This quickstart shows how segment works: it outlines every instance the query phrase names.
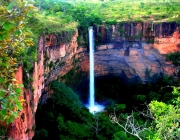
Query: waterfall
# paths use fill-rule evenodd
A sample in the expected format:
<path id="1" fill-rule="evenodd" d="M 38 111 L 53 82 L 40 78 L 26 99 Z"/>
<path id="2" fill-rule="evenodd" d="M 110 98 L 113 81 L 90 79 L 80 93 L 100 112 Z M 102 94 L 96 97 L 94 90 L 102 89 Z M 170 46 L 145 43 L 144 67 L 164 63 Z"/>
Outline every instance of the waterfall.
<path id="1" fill-rule="evenodd" d="M 87 105 L 87 106 L 92 113 L 103 111 L 104 107 L 103 105 L 98 105 L 100 104 L 95 103 L 95 90 L 94 86 L 95 88 L 94 83 L 94 39 L 93 28 L 91 25 L 89 28 L 89 55 L 90 67 L 90 71 L 89 75 L 90 73 L 89 77 L 90 75 L 89 91 L 89 105 Z"/>
<path id="2" fill-rule="evenodd" d="M 90 61 L 90 93 L 89 102 L 90 108 L 94 108 L 95 103 L 94 105 L 95 100 L 94 95 L 94 37 L 93 33 L 93 29 L 92 25 L 89 29 L 89 55 L 90 59 L 89 57 Z"/>

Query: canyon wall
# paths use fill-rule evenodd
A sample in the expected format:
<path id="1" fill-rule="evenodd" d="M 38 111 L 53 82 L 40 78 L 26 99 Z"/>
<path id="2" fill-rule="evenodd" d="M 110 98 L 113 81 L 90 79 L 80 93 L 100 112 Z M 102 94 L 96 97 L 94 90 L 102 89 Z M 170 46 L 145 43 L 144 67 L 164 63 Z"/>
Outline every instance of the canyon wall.
<path id="1" fill-rule="evenodd" d="M 27 89 L 23 88 L 22 91 L 22 97 L 23 97 L 25 101 L 23 104 L 23 110 L 19 113 L 19 117 L 16 119 L 15 119 L 14 123 L 10 124 L 7 131 L 7 135 L 8 137 L 13 139 L 14 140 L 31 140 L 34 135 L 35 127 L 35 115 L 38 104 L 38 102 L 42 92 L 42 90 L 44 87 L 44 75 L 43 77 L 44 71 L 44 63 L 43 65 L 44 58 L 44 54 L 43 50 L 45 42 L 44 37 L 41 37 L 39 41 L 38 50 L 37 49 L 38 57 L 37 55 L 38 62 L 35 62 L 34 66 L 34 70 L 33 74 L 31 74 L 28 76 L 33 78 L 33 83 L 28 86 L 29 88 Z M 23 68 L 21 65 L 18 70 L 16 74 L 16 78 L 19 82 L 19 84 L 22 84 L 23 82 Z"/>
<path id="2" fill-rule="evenodd" d="M 158 74 L 158 75 L 163 73 L 169 75 L 174 75 L 176 71 L 176 67 L 173 66 L 171 62 L 167 62 L 165 61 L 165 57 L 160 54 L 157 50 L 153 48 L 153 45 L 151 45 L 144 43 L 140 43 L 140 45 L 135 43 L 133 44 L 125 43 L 123 48 L 119 49 L 117 48 L 113 48 L 112 44 L 103 45 L 99 46 L 99 47 L 95 53 L 95 76 L 112 75 L 121 77 L 124 76 L 128 79 L 133 80 L 139 80 L 143 82 L 149 81 L 154 75 Z M 79 56 L 80 60 L 80 65 L 82 69 L 82 71 L 88 71 L 89 69 L 89 62 L 88 58 L 89 58 L 88 54 L 85 54 L 83 58 Z M 133 45 L 134 46 L 128 48 L 129 45 Z"/>
<path id="3" fill-rule="evenodd" d="M 145 82 L 151 79 L 155 74 L 159 74 L 163 73 L 169 75 L 174 75 L 177 69 L 173 66 L 171 62 L 165 62 L 165 55 L 172 52 L 179 51 L 180 37 L 180 31 L 179 26 L 175 23 L 159 23 L 161 24 L 153 23 L 140 23 L 120 23 L 116 25 L 102 25 L 98 27 L 94 27 L 95 42 L 100 45 L 95 46 L 95 76 L 101 76 L 111 74 L 118 76 L 122 76 L 122 74 L 129 79 L 138 79 Z M 53 70 L 49 74 L 48 83 L 56 78 L 60 75 L 62 77 L 69 70 L 74 66 L 72 61 L 76 60 L 76 64 L 80 69 L 76 70 L 89 73 L 89 54 L 88 49 L 81 46 L 77 46 L 76 41 L 75 45 L 66 46 L 62 51 L 65 55 L 59 59 L 57 55 L 51 56 L 47 59 L 55 61 L 60 60 L 60 65 L 57 63 Z M 48 47 L 48 54 L 56 54 L 58 50 L 53 47 Z"/>
<path id="4" fill-rule="evenodd" d="M 165 55 L 171 52 L 179 51 L 180 37 L 180 31 L 179 26 L 175 23 L 162 23 L 158 24 L 152 23 L 140 23 L 122 23 L 115 25 L 110 25 L 106 26 L 104 25 L 94 28 L 95 39 L 98 44 L 95 51 L 95 76 L 101 76 L 111 74 L 121 77 L 122 75 L 130 79 L 138 79 L 144 82 L 148 81 L 154 75 L 164 73 L 168 75 L 174 75 L 176 72 L 176 67 L 173 66 L 171 62 L 165 62 Z M 49 82 L 59 79 L 75 66 L 78 67 L 77 72 L 89 72 L 89 56 L 88 49 L 82 46 L 78 46 L 77 42 L 78 32 L 77 30 L 71 37 L 71 41 L 67 43 L 60 41 L 59 37 L 52 34 L 41 37 L 39 41 L 38 54 L 38 62 L 34 63 L 33 82 L 28 89 L 24 89 L 22 94 L 25 100 L 23 107 L 24 107 L 23 111 L 20 113 L 20 117 L 12 124 L 8 127 L 8 136 L 16 140 L 31 140 L 34 134 L 35 124 L 35 113 L 37 108 L 38 102 L 45 102 L 47 97 L 52 93 L 49 90 Z M 22 66 L 17 73 L 16 78 L 22 84 Z M 39 100 L 42 95 L 44 97 Z"/>
<path id="5" fill-rule="evenodd" d="M 95 39 L 101 44 L 109 44 L 109 43 L 113 44 L 114 49 L 115 48 L 122 48 L 124 42 L 147 42 L 155 45 L 152 46 L 156 48 L 157 48 L 161 54 L 166 54 L 170 52 L 179 51 L 179 47 L 178 46 L 180 42 L 179 43 L 180 36 L 179 38 L 180 27 L 177 23 L 173 22 L 169 23 L 164 22 L 162 23 L 144 23 L 140 22 L 132 23 L 128 23 L 124 22 L 126 23 L 120 23 L 115 25 L 111 25 L 107 26 L 103 25 L 100 26 L 95 28 Z"/>
<path id="6" fill-rule="evenodd" d="M 8 126 L 7 135 L 8 138 L 12 138 L 14 140 L 30 140 L 33 138 L 35 130 L 35 115 L 39 101 L 40 98 L 43 92 L 45 91 L 49 93 L 48 83 L 50 82 L 48 80 L 50 77 L 51 81 L 57 79 L 58 75 L 54 75 L 54 71 L 55 65 L 54 63 L 58 60 L 58 65 L 63 62 L 66 62 L 66 68 L 65 66 L 63 70 L 61 70 L 63 75 L 64 74 L 70 70 L 73 66 L 71 61 L 73 61 L 73 57 L 76 52 L 77 45 L 77 41 L 76 41 L 78 34 L 76 30 L 76 33 L 71 37 L 70 42 L 66 43 L 60 42 L 60 44 L 57 44 L 56 40 L 60 40 L 57 38 L 55 38 L 55 35 L 51 35 L 43 36 L 39 39 L 39 43 L 37 53 L 37 59 L 38 61 L 34 63 L 34 69 L 32 74 L 28 75 L 28 77 L 32 77 L 33 78 L 33 82 L 28 86 L 28 89 L 23 88 L 22 91 L 22 97 L 23 97 L 25 101 L 23 104 L 23 109 L 24 110 L 19 113 L 19 117 L 11 124 Z M 20 85 L 23 83 L 23 68 L 22 66 L 18 68 L 16 75 L 17 82 L 18 80 Z M 49 66 L 52 61 L 54 69 L 49 67 L 51 66 Z M 47 41 L 47 39 L 48 38 L 51 40 Z M 62 73 L 59 70 L 60 74 Z"/>

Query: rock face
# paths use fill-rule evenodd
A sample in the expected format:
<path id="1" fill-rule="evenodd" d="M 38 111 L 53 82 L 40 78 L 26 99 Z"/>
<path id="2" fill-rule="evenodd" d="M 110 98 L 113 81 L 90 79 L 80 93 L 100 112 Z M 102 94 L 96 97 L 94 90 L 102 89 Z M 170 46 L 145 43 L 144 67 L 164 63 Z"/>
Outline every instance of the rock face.
<path id="1" fill-rule="evenodd" d="M 95 28 L 94 32 L 96 41 L 98 41 L 101 45 L 96 46 L 95 56 L 95 76 L 101 76 L 111 74 L 118 76 L 124 76 L 130 79 L 140 79 L 143 83 L 152 78 L 155 73 L 156 74 L 164 73 L 168 75 L 172 75 L 176 72 L 176 68 L 171 63 L 165 61 L 165 54 L 176 51 L 179 51 L 180 37 L 180 31 L 179 26 L 175 23 L 163 23 L 159 24 L 151 23 L 142 23 L 122 23 L 115 25 L 104 26 L 104 25 Z M 38 61 L 34 65 L 34 71 L 32 75 L 33 79 L 33 82 L 29 89 L 23 89 L 22 95 L 25 99 L 24 108 L 19 117 L 14 123 L 9 126 L 8 131 L 8 137 L 12 138 L 15 140 L 31 140 L 34 134 L 35 122 L 35 113 L 37 108 L 38 102 L 43 102 L 43 100 L 39 101 L 39 98 L 44 94 L 46 99 L 50 94 L 48 86 L 49 82 L 58 79 L 58 77 L 64 75 L 73 68 L 75 64 L 79 66 L 79 71 L 89 72 L 89 56 L 88 51 L 86 48 L 78 46 L 77 41 L 78 33 L 77 31 L 71 38 L 71 42 L 65 43 L 62 40 L 62 36 L 56 36 L 52 34 L 40 38 L 38 52 Z M 22 84 L 22 66 L 17 73 L 16 78 Z M 151 42 L 153 44 L 148 44 L 147 42 Z"/>
<path id="2" fill-rule="evenodd" d="M 103 25 L 96 28 L 95 29 L 95 39 L 101 44 L 107 44 L 111 43 L 115 49 L 115 47 L 123 47 L 123 42 L 142 42 L 147 41 L 145 42 L 153 43 L 155 48 L 158 49 L 161 54 L 166 54 L 170 52 L 179 51 L 180 37 L 180 26 L 177 24 L 173 22 L 174 23 L 165 23 L 167 22 L 159 23 L 144 23 L 138 22 L 140 23 L 120 23 L 116 25 L 103 26 Z"/>
<path id="3" fill-rule="evenodd" d="M 104 46 L 99 46 L 96 52 L 95 53 L 95 76 L 111 75 L 120 76 L 123 74 L 129 79 L 137 79 L 137 78 L 144 82 L 149 80 L 153 75 L 163 73 L 168 75 L 172 75 L 175 73 L 176 69 L 171 63 L 172 62 L 166 62 L 164 58 L 158 51 L 158 50 L 154 49 L 153 46 L 145 43 L 136 44 L 125 43 L 124 45 L 123 43 L 123 48 L 116 48 L 118 47 L 112 48 L 112 44 L 102 45 Z M 82 58 L 80 55 L 80 65 L 82 69 L 82 71 L 89 71 L 89 56 L 86 52 Z"/>
<path id="4" fill-rule="evenodd" d="M 161 23 L 151 23 L 147 22 L 141 23 L 143 22 L 138 22 L 132 23 L 124 22 L 114 25 L 109 25 L 107 26 L 103 25 L 94 28 L 95 30 L 95 37 L 97 40 L 98 38 L 100 43 L 106 43 L 104 44 L 111 43 L 121 42 L 128 41 L 150 41 L 155 38 L 169 38 L 173 36 L 176 38 L 179 33 L 179 26 L 178 24 L 174 22 L 168 23 L 165 22 Z"/>
<path id="5" fill-rule="evenodd" d="M 144 23 L 138 22 L 140 23 L 121 23 L 114 25 L 94 27 L 95 40 L 99 42 L 101 45 L 96 46 L 95 57 L 95 76 L 100 76 L 109 74 L 120 75 L 123 73 L 128 78 L 138 78 L 142 81 L 147 81 L 151 77 L 156 74 L 165 73 L 163 74 L 172 75 L 176 72 L 176 68 L 169 62 L 165 62 L 165 55 L 172 52 L 179 51 L 180 37 L 180 30 L 179 26 L 175 23 Z M 49 72 L 47 78 L 46 84 L 55 79 L 59 76 L 62 76 L 68 72 L 74 66 L 73 62 L 77 60 L 79 62 L 75 63 L 80 66 L 81 71 L 89 72 L 89 57 L 88 50 L 82 47 L 78 47 L 77 42 L 77 38 L 78 34 L 77 33 L 72 37 L 72 41 L 69 43 L 51 46 L 46 48 L 45 52 L 47 53 L 48 63 L 49 64 L 51 60 L 55 65 L 52 69 L 47 68 Z"/>
<path id="6" fill-rule="evenodd" d="M 76 29 L 76 32 L 73 36 L 72 34 L 71 41 L 67 43 L 65 43 L 61 42 L 60 44 L 56 45 L 52 43 L 49 44 L 52 44 L 52 46 L 48 46 L 46 42 L 46 46 L 44 49 L 46 55 L 45 56 L 45 63 L 44 61 L 45 67 L 46 80 L 46 84 L 47 86 L 49 82 L 54 80 L 57 79 L 58 76 L 62 76 L 66 74 L 67 72 L 73 68 L 73 63 L 75 55 L 76 54 L 82 49 L 80 49 L 78 50 L 77 38 L 78 36 L 78 32 Z M 57 38 L 56 38 L 57 40 L 59 39 Z M 51 42 L 51 39 L 50 41 Z M 50 65 L 51 64 L 53 65 Z"/>
<path id="7" fill-rule="evenodd" d="M 159 50 L 160 53 L 163 54 L 168 54 L 170 52 L 180 51 L 180 30 L 179 28 L 171 35 L 173 36 L 168 36 L 161 38 L 156 37 L 155 40 L 154 47 Z"/>
<path id="8" fill-rule="evenodd" d="M 13 140 L 27 140 L 32 138 L 34 134 L 34 131 L 33 131 L 35 124 L 34 116 L 32 108 L 30 104 L 30 103 L 34 103 L 31 100 L 33 99 L 31 95 L 33 95 L 32 92 L 26 89 L 23 89 L 22 92 L 22 98 L 26 99 L 25 100 L 25 102 L 23 104 L 23 110 L 19 114 L 20 117 L 15 120 L 14 123 L 10 124 L 8 128 L 8 134 L 7 134 L 9 138 L 13 138 Z M 16 79 L 18 80 L 18 84 L 22 84 L 23 82 L 23 72 L 22 67 L 19 67 L 17 72 L 16 75 Z M 35 103 L 36 105 L 36 102 Z"/>
<path id="9" fill-rule="evenodd" d="M 116 25 L 103 26 L 95 27 L 94 29 L 95 39 L 102 45 L 96 46 L 95 57 L 95 72 L 96 76 L 99 76 L 109 74 L 121 75 L 123 72 L 129 78 L 138 78 L 143 81 L 147 81 L 149 76 L 150 78 L 155 74 L 164 73 L 170 75 L 175 74 L 176 68 L 169 62 L 165 62 L 164 54 L 176 51 L 180 51 L 178 45 L 180 41 L 179 25 L 175 23 L 163 23 L 159 24 L 151 23 L 121 23 Z M 59 61 L 60 65 L 56 64 L 49 74 L 48 77 L 48 83 L 58 77 L 58 75 L 62 76 L 68 72 L 73 66 L 73 61 L 78 59 L 78 64 L 81 70 L 87 72 L 89 71 L 89 58 L 87 49 L 82 47 L 78 47 L 76 40 L 77 34 L 72 38 L 72 42 L 69 44 L 63 44 L 59 46 L 47 47 L 46 51 L 48 55 L 48 60 L 55 62 Z M 147 42 L 152 44 L 147 44 Z"/>
<path id="10" fill-rule="evenodd" d="M 154 23 L 119 23 L 121 24 L 105 26 L 104 25 L 94 28 L 95 40 L 99 42 L 101 45 L 96 46 L 95 57 L 95 76 L 99 76 L 111 74 L 118 76 L 122 76 L 122 74 L 129 79 L 139 79 L 143 82 L 150 80 L 155 74 L 159 74 L 163 73 L 169 75 L 175 74 L 177 69 L 173 66 L 171 62 L 165 62 L 165 55 L 172 52 L 180 51 L 179 45 L 180 43 L 180 30 L 179 26 L 175 23 L 162 23 L 158 24 Z M 88 52 L 84 51 L 76 54 L 76 58 L 80 60 L 79 64 L 82 71 L 89 72 L 89 57 Z"/>
<path id="11" fill-rule="evenodd" d="M 29 86 L 29 89 L 23 89 L 22 96 L 23 97 L 25 101 L 23 104 L 23 110 L 19 115 L 20 117 L 16 119 L 14 123 L 9 125 L 8 132 L 8 137 L 13 139 L 14 140 L 31 140 L 34 135 L 35 125 L 35 114 L 40 96 L 41 96 L 42 90 L 44 87 L 44 75 L 43 77 L 44 71 L 44 67 L 43 63 L 44 59 L 43 51 L 44 45 L 44 39 L 42 36 L 39 41 L 38 56 L 38 63 L 37 61 L 34 65 L 34 71 L 32 75 L 33 79 L 33 81 L 32 85 Z M 19 84 L 22 84 L 23 82 L 23 72 L 22 67 L 19 67 L 19 68 L 16 74 L 16 78 L 19 82 Z"/>

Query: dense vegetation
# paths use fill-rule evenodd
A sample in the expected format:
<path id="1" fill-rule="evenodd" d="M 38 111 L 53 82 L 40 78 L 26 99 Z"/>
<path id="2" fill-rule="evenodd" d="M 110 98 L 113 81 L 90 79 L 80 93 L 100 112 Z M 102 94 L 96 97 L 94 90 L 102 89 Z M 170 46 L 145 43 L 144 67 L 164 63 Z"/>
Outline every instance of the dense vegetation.
<path id="1" fill-rule="evenodd" d="M 93 115 L 83 106 L 77 95 L 72 90 L 63 83 L 57 81 L 51 82 L 51 90 L 53 90 L 52 97 L 48 99 L 46 103 L 38 106 L 36 117 L 36 134 L 33 140 L 60 139 L 64 140 L 69 139 L 89 139 L 106 140 L 110 139 L 119 140 L 117 139 L 134 140 L 140 139 L 147 140 L 159 140 L 170 139 L 175 140 L 180 138 L 179 131 L 179 121 L 180 113 L 178 108 L 179 106 L 179 92 L 176 87 L 172 93 L 174 83 L 172 77 L 159 77 L 155 82 L 144 85 L 139 83 L 129 85 L 125 84 L 117 78 L 110 77 L 100 78 L 96 80 L 96 97 L 99 102 L 106 104 L 106 111 L 101 113 L 97 113 Z M 128 127 L 126 129 L 122 128 L 126 126 Z"/>
<path id="2" fill-rule="evenodd" d="M 178 10 L 180 5 L 179 1 L 173 0 L 169 1 L 165 0 L 148 1 L 142 0 L 138 0 L 134 1 L 134 0 L 125 1 L 121 0 L 105 1 L 96 0 L 96 3 L 90 0 L 85 2 L 70 0 L 68 2 L 55 0 L 45 0 L 47 1 L 40 0 L 36 0 L 36 5 L 42 10 L 46 10 L 45 14 L 48 15 L 55 15 L 67 21 L 67 22 L 76 21 L 78 20 L 79 24 L 82 26 L 81 22 L 84 21 L 84 25 L 85 24 L 92 21 L 98 22 L 99 21 L 93 19 L 96 17 L 101 19 L 101 21 L 106 21 L 104 22 L 113 21 L 117 22 L 122 21 L 151 21 L 162 22 L 162 20 L 167 21 L 179 21 L 179 10 Z M 148 19 L 152 17 L 154 19 Z M 87 19 L 91 20 L 89 21 L 85 20 Z"/>
<path id="3" fill-rule="evenodd" d="M 1 107 L 0 112 L 0 120 L 5 121 L 7 125 L 8 124 L 14 121 L 14 119 L 18 117 L 18 113 L 22 110 L 22 105 L 23 99 L 20 100 L 20 97 L 22 97 L 21 92 L 22 85 L 19 85 L 17 80 L 15 78 L 15 74 L 17 70 L 18 65 L 23 63 L 22 61 L 24 57 L 21 55 L 26 52 L 26 47 L 34 45 L 31 37 L 32 33 L 31 32 L 27 26 L 27 22 L 29 15 L 31 12 L 33 8 L 32 6 L 32 2 L 22 1 L 24 2 L 18 1 L 14 2 L 3 0 L 0 3 L 0 70 L 1 68 L 0 75 L 0 103 Z"/>
<path id="4" fill-rule="evenodd" d="M 81 103 L 77 95 L 68 87 L 64 84 L 60 82 L 54 81 L 56 82 L 51 83 L 51 88 L 54 92 L 52 96 L 52 98 L 48 99 L 47 104 L 41 105 L 38 108 L 36 116 L 36 134 L 34 138 L 33 137 L 34 140 L 59 139 L 63 140 L 82 139 L 97 139 L 106 140 L 111 139 L 113 135 L 120 131 L 121 131 L 122 137 L 124 137 L 124 136 L 128 137 L 132 140 L 133 138 L 132 136 L 126 136 L 126 135 L 117 125 L 112 124 L 110 120 L 108 115 L 106 115 L 103 113 L 98 113 L 94 115 L 91 114 Z"/>

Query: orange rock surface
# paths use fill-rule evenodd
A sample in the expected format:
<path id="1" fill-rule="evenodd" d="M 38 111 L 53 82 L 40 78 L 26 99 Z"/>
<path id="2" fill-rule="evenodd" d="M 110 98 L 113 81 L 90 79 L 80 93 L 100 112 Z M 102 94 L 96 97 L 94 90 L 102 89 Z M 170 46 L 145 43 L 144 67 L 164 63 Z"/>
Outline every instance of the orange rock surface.
<path id="1" fill-rule="evenodd" d="M 180 43 L 180 35 L 179 31 L 175 31 L 173 34 L 173 36 L 162 38 L 155 38 L 154 48 L 158 49 L 158 51 L 162 54 L 166 54 L 178 51 L 180 51 L 179 45 Z"/>
<path id="2" fill-rule="evenodd" d="M 13 138 L 13 140 L 31 140 L 34 135 L 35 123 L 35 114 L 40 96 L 41 96 L 42 90 L 44 87 L 44 78 L 43 74 L 44 74 L 43 56 L 44 58 L 43 53 L 44 41 L 42 37 L 41 38 L 39 42 L 38 55 L 38 64 L 37 61 L 34 65 L 33 79 L 32 88 L 28 89 L 23 89 L 22 96 L 23 97 L 25 101 L 23 104 L 23 108 L 22 112 L 19 113 L 19 117 L 16 119 L 15 119 L 14 123 L 10 124 L 8 128 L 8 134 L 7 134 L 9 138 Z M 23 82 L 23 72 L 22 67 L 19 67 L 19 68 L 16 74 L 16 78 L 19 84 L 22 84 Z"/>
<path id="3" fill-rule="evenodd" d="M 22 98 L 26 99 L 25 100 L 25 102 L 23 104 L 23 110 L 19 113 L 19 117 L 16 119 L 15 119 L 14 123 L 10 124 L 8 128 L 8 132 L 7 136 L 10 138 L 13 138 L 13 140 L 27 140 L 32 139 L 32 138 L 34 135 L 33 127 L 35 123 L 34 116 L 33 112 L 32 111 L 31 105 L 32 101 L 31 93 L 29 93 L 29 91 L 25 89 L 23 89 L 22 92 Z M 18 82 L 18 84 L 22 84 L 23 82 L 23 75 L 22 66 L 20 66 L 16 74 L 16 78 Z"/>

